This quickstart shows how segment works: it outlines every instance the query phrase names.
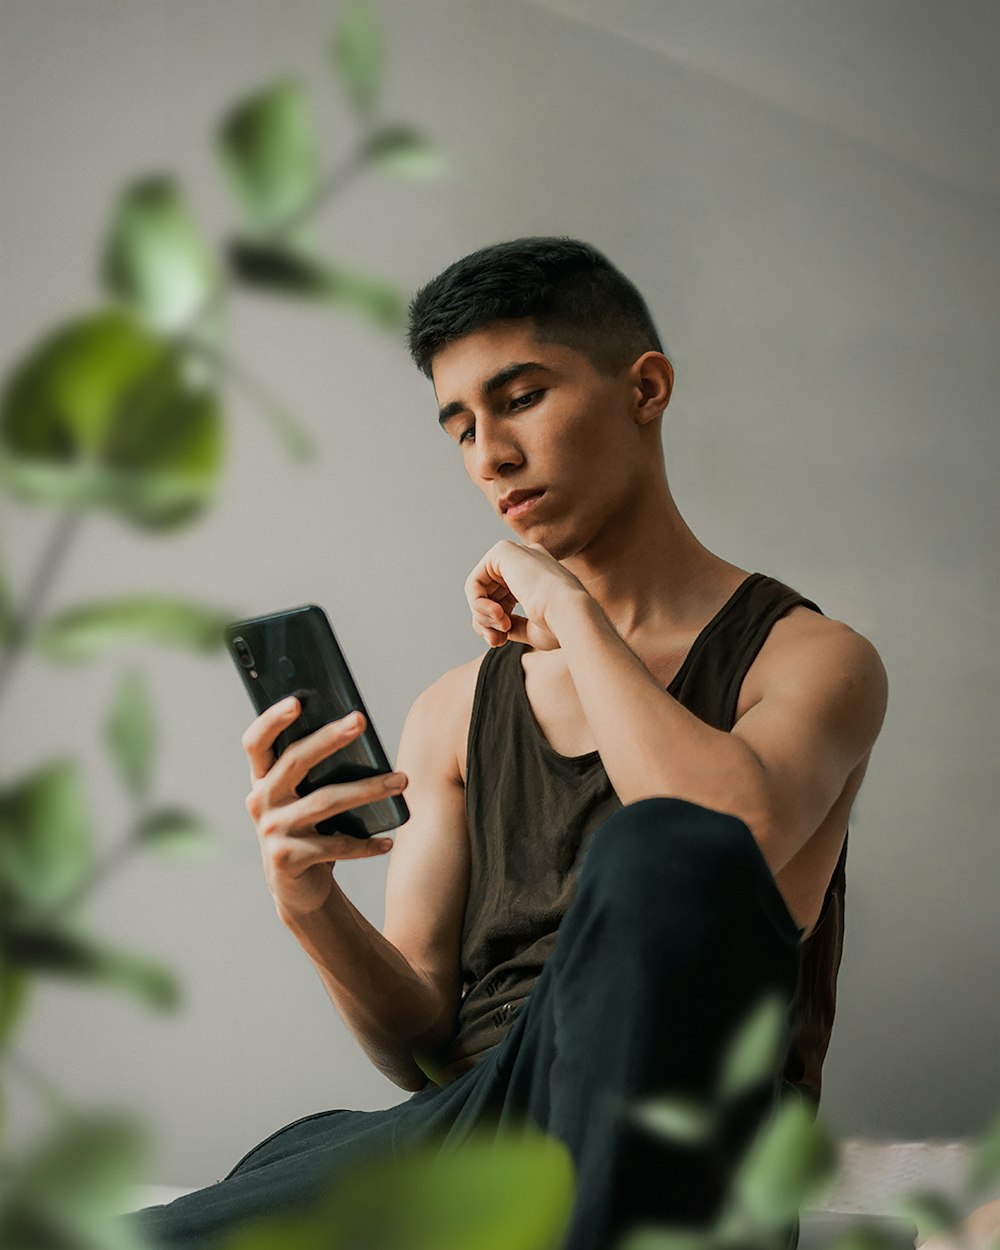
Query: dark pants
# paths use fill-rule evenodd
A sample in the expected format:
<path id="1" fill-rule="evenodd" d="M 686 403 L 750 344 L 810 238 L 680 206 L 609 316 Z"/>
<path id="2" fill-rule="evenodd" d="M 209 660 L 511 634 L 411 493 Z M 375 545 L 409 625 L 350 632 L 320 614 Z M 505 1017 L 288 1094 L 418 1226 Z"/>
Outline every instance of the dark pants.
<path id="1" fill-rule="evenodd" d="M 801 937 L 749 828 L 741 820 L 680 799 L 655 797 L 622 807 L 594 831 L 580 870 L 577 892 L 559 927 L 556 945 L 506 1036 L 476 1066 L 442 1089 L 431 1084 L 394 1107 L 373 1111 L 336 1109 L 310 1115 L 279 1130 L 249 1152 L 223 1180 L 184 1197 L 131 1215 L 153 1245 L 209 1250 L 215 1237 L 246 1218 L 303 1209 L 350 1168 L 368 1159 L 393 1157 L 402 1147 L 433 1139 L 454 1148 L 472 1129 L 513 1127 L 526 1119 L 567 1145 L 575 1163 L 577 1194 L 563 1250 L 608 1250 L 633 1223 L 708 1224 L 717 1216 L 734 1163 L 783 1088 L 779 1072 L 732 1106 L 710 1146 L 680 1145 L 652 1132 L 621 1111 L 625 1105 L 661 1094 L 693 1098 L 710 1096 L 728 1040 L 766 992 L 777 991 L 790 1009 L 798 973 Z"/>

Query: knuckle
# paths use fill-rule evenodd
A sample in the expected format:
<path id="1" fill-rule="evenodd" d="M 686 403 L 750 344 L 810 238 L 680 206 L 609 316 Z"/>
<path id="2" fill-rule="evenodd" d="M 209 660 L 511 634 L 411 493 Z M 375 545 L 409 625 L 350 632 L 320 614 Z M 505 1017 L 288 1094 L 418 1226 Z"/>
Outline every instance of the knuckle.
<path id="1" fill-rule="evenodd" d="M 283 823 L 279 818 L 273 809 L 264 813 L 257 822 L 258 830 L 262 837 L 268 838 L 273 836 L 281 831 Z"/>
<path id="2" fill-rule="evenodd" d="M 307 808 L 310 820 L 319 821 L 325 816 L 339 813 L 344 807 L 342 799 L 341 788 L 337 785 L 328 785 L 316 790 L 309 797 Z"/>

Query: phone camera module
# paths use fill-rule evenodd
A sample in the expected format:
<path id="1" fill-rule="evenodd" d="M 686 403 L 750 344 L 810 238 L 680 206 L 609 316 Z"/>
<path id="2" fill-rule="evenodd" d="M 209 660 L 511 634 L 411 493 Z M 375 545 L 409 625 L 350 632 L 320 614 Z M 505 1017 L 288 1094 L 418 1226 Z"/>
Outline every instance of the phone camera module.
<path id="1" fill-rule="evenodd" d="M 255 662 L 251 651 L 248 645 L 242 637 L 236 637 L 234 640 L 234 646 L 239 663 L 246 668 L 250 668 L 254 667 Z"/>

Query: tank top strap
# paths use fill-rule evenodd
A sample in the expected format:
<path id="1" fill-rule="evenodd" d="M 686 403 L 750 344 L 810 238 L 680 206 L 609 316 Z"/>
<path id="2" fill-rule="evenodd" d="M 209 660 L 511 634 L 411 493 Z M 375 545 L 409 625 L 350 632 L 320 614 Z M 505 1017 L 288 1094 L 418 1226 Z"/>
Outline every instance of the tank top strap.
<path id="1" fill-rule="evenodd" d="M 729 731 L 733 726 L 741 687 L 746 675 L 776 620 L 799 603 L 821 613 L 818 605 L 781 581 L 756 571 L 748 576 L 697 642 L 667 691 L 714 728 Z"/>

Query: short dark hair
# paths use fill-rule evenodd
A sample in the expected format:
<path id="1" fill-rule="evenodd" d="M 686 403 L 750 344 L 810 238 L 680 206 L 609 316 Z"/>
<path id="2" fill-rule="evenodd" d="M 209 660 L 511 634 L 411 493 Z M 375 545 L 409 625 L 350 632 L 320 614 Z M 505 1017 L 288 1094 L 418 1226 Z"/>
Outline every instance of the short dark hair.
<path id="1" fill-rule="evenodd" d="M 537 341 L 561 343 L 587 356 L 597 372 L 612 377 L 646 351 L 664 351 L 644 298 L 632 282 L 592 245 L 564 236 L 529 236 L 485 247 L 458 259 L 416 292 L 409 305 L 408 349 L 416 366 L 430 380 L 432 358 L 451 342 L 482 328 L 514 319 L 531 318 Z"/>

